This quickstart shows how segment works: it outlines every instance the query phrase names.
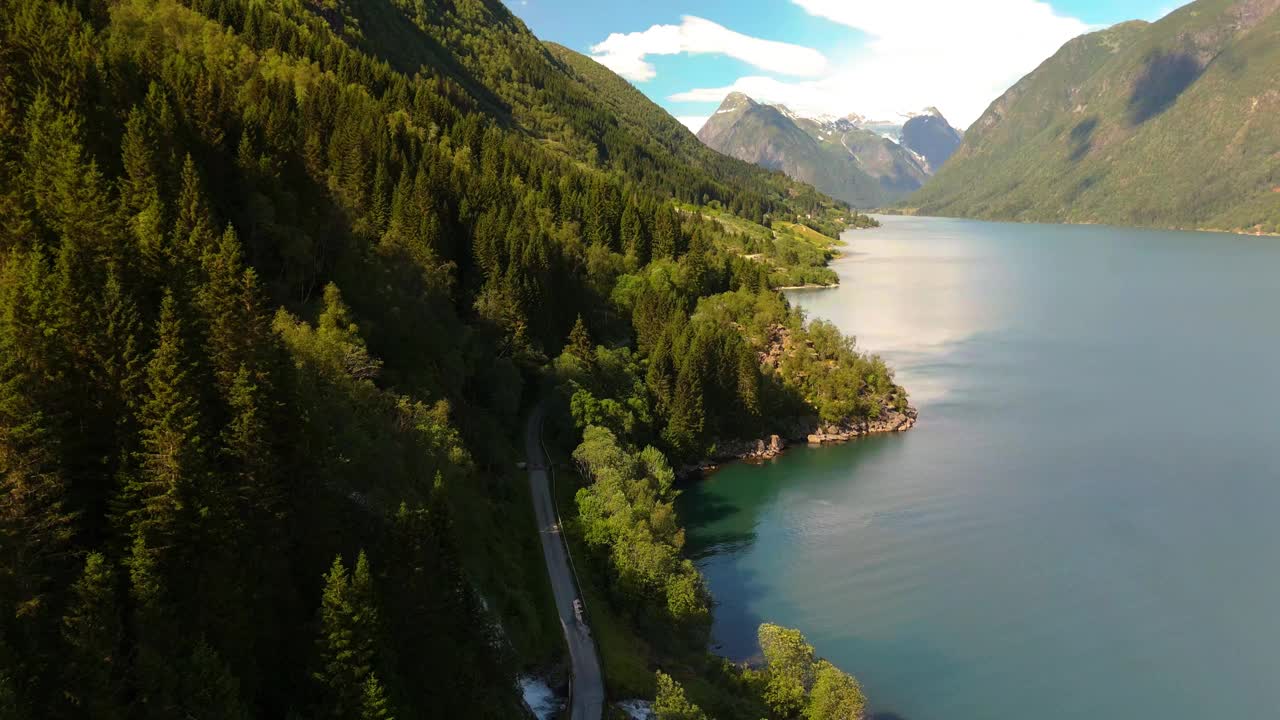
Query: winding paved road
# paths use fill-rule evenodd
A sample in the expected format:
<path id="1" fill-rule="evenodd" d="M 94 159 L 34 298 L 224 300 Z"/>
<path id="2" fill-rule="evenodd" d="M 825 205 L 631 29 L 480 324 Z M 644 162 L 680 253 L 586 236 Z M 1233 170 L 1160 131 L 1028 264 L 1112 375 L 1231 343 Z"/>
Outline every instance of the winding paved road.
<path id="1" fill-rule="evenodd" d="M 529 416 L 526 427 L 526 455 L 528 462 L 531 493 L 545 560 L 560 620 L 570 653 L 572 673 L 571 694 L 571 720 L 601 720 L 604 700 L 604 689 L 601 669 L 595 646 L 585 622 L 580 623 L 575 616 L 573 604 L 578 595 L 567 547 L 561 535 L 547 471 L 547 459 L 542 449 L 541 434 L 544 409 L 540 404 Z"/>

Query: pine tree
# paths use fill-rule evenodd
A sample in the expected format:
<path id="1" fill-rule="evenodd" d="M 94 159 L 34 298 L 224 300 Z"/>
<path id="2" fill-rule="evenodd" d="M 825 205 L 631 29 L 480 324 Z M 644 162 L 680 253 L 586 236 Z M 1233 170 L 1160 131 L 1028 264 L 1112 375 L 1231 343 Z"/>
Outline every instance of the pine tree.
<path id="1" fill-rule="evenodd" d="M 640 213 L 634 201 L 628 201 L 624 209 L 621 219 L 621 241 L 623 252 L 639 266 L 647 264 L 650 258 L 649 238 L 645 232 Z"/>
<path id="2" fill-rule="evenodd" d="M 250 511 L 270 518 L 276 514 L 282 501 L 280 489 L 275 486 L 273 455 L 271 445 L 272 431 L 267 422 L 268 418 L 263 405 L 265 399 L 261 388 L 243 365 L 233 380 L 228 399 L 232 417 L 222 433 L 222 452 L 232 460 L 237 474 L 237 488 L 243 504 Z"/>
<path id="3" fill-rule="evenodd" d="M 53 330 L 58 326 L 48 298 L 48 271 L 38 250 L 13 259 L 0 280 L 0 597 L 6 613 L 38 616 L 51 583 L 67 573 L 74 527 L 60 450 L 64 420 L 60 412 L 66 405 L 59 395 L 63 390 L 64 376 Z"/>
<path id="4" fill-rule="evenodd" d="M 140 411 L 141 451 L 137 457 L 137 469 L 124 490 L 130 506 L 128 510 L 129 532 L 135 538 L 144 538 L 147 546 L 162 554 L 176 545 L 183 525 L 189 526 L 186 514 L 197 509 L 190 506 L 206 472 L 204 438 L 202 434 L 200 413 L 184 343 L 184 333 L 173 292 L 165 292 L 157 328 L 157 345 L 148 364 L 146 373 L 147 397 Z"/>
<path id="5" fill-rule="evenodd" d="M 101 323 L 101 341 L 96 350 L 96 361 L 102 373 L 102 379 L 115 400 L 115 415 L 121 428 L 131 428 L 138 408 L 138 399 L 145 385 L 146 360 L 142 347 L 142 324 L 135 300 L 126 288 L 116 267 L 109 268 L 103 293 Z M 122 430 L 121 437 L 129 434 Z"/>
<path id="6" fill-rule="evenodd" d="M 71 603 L 63 619 L 63 637 L 69 650 L 66 680 L 66 692 L 71 703 L 89 717 L 107 720 L 126 717 L 121 698 L 123 662 L 122 654 L 123 631 L 121 611 L 116 595 L 114 572 L 108 560 L 101 553 L 93 552 L 86 557 L 83 574 L 73 586 Z"/>
<path id="7" fill-rule="evenodd" d="M 29 189 L 36 214 L 55 238 L 76 238 L 90 252 L 112 253 L 115 236 L 112 211 L 102 177 L 93 160 L 87 158 L 80 142 L 82 121 L 75 114 L 59 112 L 46 94 L 38 93 L 29 110 L 23 127 L 28 141 L 24 157 L 23 183 Z"/>
<path id="8" fill-rule="evenodd" d="M 166 232 L 168 217 L 160 192 L 161 183 L 156 150 L 157 142 L 152 122 L 146 110 L 136 107 L 130 112 L 122 142 L 122 160 L 125 173 L 120 182 L 120 193 L 127 226 L 132 235 L 144 268 L 153 281 L 165 280 L 171 268 L 170 240 Z"/>
<path id="9" fill-rule="evenodd" d="M 657 211 L 655 216 L 652 246 L 652 255 L 654 259 L 668 258 L 673 259 L 677 257 L 679 249 L 681 231 L 679 218 L 675 210 L 669 206 L 663 205 Z"/>
<path id="10" fill-rule="evenodd" d="M 323 715 L 344 719 L 358 717 L 364 702 L 366 681 L 372 676 L 377 634 L 377 612 L 374 604 L 372 580 L 366 556 L 360 552 L 354 573 L 349 576 L 340 556 L 336 558 L 325 580 L 319 619 L 320 633 L 318 647 L 319 667 L 314 676 L 324 691 L 320 710 Z"/>
<path id="11" fill-rule="evenodd" d="M 125 132 L 121 142 L 122 161 L 124 174 L 120 181 L 121 198 L 126 208 L 135 212 L 145 207 L 158 197 L 159 191 L 155 154 L 155 137 L 144 109 L 136 105 L 130 112 L 125 125 Z"/>
<path id="12" fill-rule="evenodd" d="M 212 249 L 216 240 L 212 215 L 203 193 L 198 170 L 192 157 L 187 154 L 181 172 L 181 188 L 177 204 L 175 221 L 170 241 L 172 249 L 171 265 L 181 272 L 188 275 L 193 271 L 204 254 Z"/>
<path id="13" fill-rule="evenodd" d="M 385 232 L 389 219 L 391 210 L 389 202 L 389 196 L 392 191 L 391 180 L 386 162 L 378 162 L 375 172 L 373 190 L 368 217 L 368 235 L 375 239 L 380 237 Z"/>
<path id="14" fill-rule="evenodd" d="M 660 413 L 666 413 L 671 406 L 675 390 L 676 369 L 674 351 L 669 333 L 664 332 L 659 337 L 649 355 L 649 362 L 646 374 L 646 385 Z"/>
<path id="15" fill-rule="evenodd" d="M 225 398 L 237 373 L 245 366 L 253 371 L 254 380 L 260 383 L 266 380 L 264 353 L 276 343 L 269 326 L 269 317 L 263 307 L 263 295 L 254 270 L 244 268 L 240 242 L 233 228 L 228 226 L 216 248 L 206 252 L 203 262 L 206 279 L 197 292 L 197 301 L 200 307 L 206 331 L 205 354 L 209 359 L 219 391 Z"/>
<path id="16" fill-rule="evenodd" d="M 159 553 L 148 545 L 145 535 L 139 533 L 133 539 L 127 564 L 129 571 L 130 593 L 133 609 L 130 626 L 133 640 L 133 666 L 131 675 L 137 683 L 135 706 L 129 716 L 161 719 L 175 716 L 177 699 L 180 693 L 179 682 L 180 652 L 176 646 L 179 637 L 170 610 L 170 599 L 158 565 Z"/>
<path id="17" fill-rule="evenodd" d="M 360 720 L 396 720 L 391 710 L 389 701 L 384 690 L 375 673 L 370 672 L 365 682 L 360 715 Z"/>
<path id="18" fill-rule="evenodd" d="M 4 63 L 0 60 L 0 254 L 14 248 L 23 247 L 32 240 L 32 222 L 22 197 L 24 188 L 18 179 L 22 170 L 21 163 L 16 161 L 21 151 L 20 133 L 21 119 L 13 89 L 14 79 L 12 73 L 5 71 Z"/>
<path id="19" fill-rule="evenodd" d="M 682 457 L 690 457 L 700 451 L 705 421 L 701 359 L 692 355 L 685 358 L 676 379 L 675 387 L 668 414 L 668 423 L 663 435 L 664 440 Z"/>
<path id="20" fill-rule="evenodd" d="M 581 315 L 579 314 L 569 335 L 565 351 L 576 356 L 589 364 L 594 360 L 594 345 Z"/>
<path id="21" fill-rule="evenodd" d="M 758 417 L 761 411 L 760 400 L 760 389 L 761 377 L 760 362 L 754 350 L 745 343 L 738 343 L 735 359 L 736 379 L 736 392 L 738 400 L 748 419 Z"/>
<path id="22" fill-rule="evenodd" d="M 67 488 L 45 443 L 45 434 L 40 425 L 44 417 L 34 407 L 26 405 L 27 415 L 20 424 L 6 419 L 0 431 L 0 547 L 4 548 L 0 557 L 0 599 L 7 601 L 7 611 L 22 616 L 39 614 L 52 585 L 63 574 L 69 557 L 74 529 L 73 516 L 66 508 Z M 4 416 L 21 406 L 20 398 L 10 396 L 0 399 Z"/>
<path id="23" fill-rule="evenodd" d="M 181 708 L 178 716 L 192 720 L 247 720 L 251 717 L 240 696 L 240 684 L 220 655 L 202 638 L 195 645 L 186 664 L 182 679 L 182 690 L 179 701 Z"/>

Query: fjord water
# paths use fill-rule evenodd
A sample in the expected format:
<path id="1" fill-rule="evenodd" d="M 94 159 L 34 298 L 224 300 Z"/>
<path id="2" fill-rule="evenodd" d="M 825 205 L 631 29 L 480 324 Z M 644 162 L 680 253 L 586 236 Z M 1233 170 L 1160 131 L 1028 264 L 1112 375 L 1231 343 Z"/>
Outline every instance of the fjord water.
<path id="1" fill-rule="evenodd" d="M 796 448 L 768 465 L 731 465 L 686 489 L 679 506 L 692 548 L 718 602 L 714 632 L 721 653 L 740 660 L 756 653 L 755 627 L 764 620 L 801 629 L 822 654 L 858 677 L 879 716 L 909 720 L 1280 717 L 1280 360 L 1280 240 L 1268 238 L 1078 226 L 1015 225 L 944 219 L 885 217 L 881 229 L 848 233 L 839 289 L 792 292 L 791 301 L 857 336 L 859 345 L 890 360 L 921 413 L 916 430 L 832 447 Z"/>

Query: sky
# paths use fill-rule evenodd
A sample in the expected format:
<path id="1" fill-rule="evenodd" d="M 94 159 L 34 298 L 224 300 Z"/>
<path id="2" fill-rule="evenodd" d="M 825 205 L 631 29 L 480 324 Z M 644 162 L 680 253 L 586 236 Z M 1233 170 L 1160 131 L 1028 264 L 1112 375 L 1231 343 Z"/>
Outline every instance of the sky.
<path id="1" fill-rule="evenodd" d="M 593 57 L 622 76 L 695 132 L 729 92 L 737 89 L 763 102 L 780 103 L 805 116 L 859 114 L 872 119 L 892 120 L 933 105 L 961 130 L 977 119 L 992 101 L 1072 38 L 1128 19 L 1158 20 L 1181 3 L 1175 0 L 716 0 L 504 0 L 536 35 Z"/>

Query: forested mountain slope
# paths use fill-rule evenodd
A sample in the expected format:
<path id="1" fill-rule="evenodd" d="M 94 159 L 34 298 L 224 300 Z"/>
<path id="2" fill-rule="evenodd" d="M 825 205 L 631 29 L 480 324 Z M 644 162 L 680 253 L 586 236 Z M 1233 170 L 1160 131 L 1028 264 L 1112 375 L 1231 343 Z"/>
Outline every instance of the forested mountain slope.
<path id="1" fill-rule="evenodd" d="M 710 606 L 698 575 L 679 554 L 683 536 L 671 512 L 670 464 L 698 459 L 721 438 L 755 436 L 783 416 L 859 423 L 906 404 L 888 369 L 824 325 L 806 328 L 769 287 L 818 266 L 849 210 L 778 174 L 708 155 L 610 79 L 544 47 L 498 1 L 0 0 L 0 716 L 57 718 L 518 717 L 517 668 L 553 662 L 562 651 L 515 449 L 520 414 L 544 377 L 565 390 L 560 412 L 589 472 L 578 502 L 592 567 L 624 632 L 657 639 L 640 655 L 612 654 L 644 669 L 643 680 L 616 688 L 684 696 L 677 681 L 651 674 L 660 663 L 719 717 L 790 717 L 824 698 L 792 693 L 781 706 L 765 699 L 783 671 L 727 668 L 705 654 Z M 786 324 L 805 351 L 773 368 L 758 361 L 761 330 Z M 849 703 L 862 701 L 850 677 L 821 668 Z M 618 548 L 651 549 L 631 559 Z"/>
<path id="2" fill-rule="evenodd" d="M 1170 227 L 1280 232 L 1280 0 L 1198 0 L 1173 12 L 1156 23 L 1130 22 L 1074 39 L 998 99 L 966 132 L 963 144 L 940 174 L 904 203 L 921 213 L 1030 221 L 1089 222 Z"/>

